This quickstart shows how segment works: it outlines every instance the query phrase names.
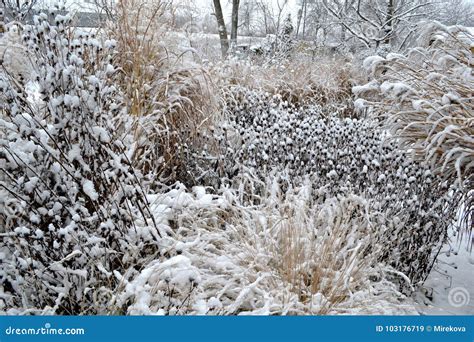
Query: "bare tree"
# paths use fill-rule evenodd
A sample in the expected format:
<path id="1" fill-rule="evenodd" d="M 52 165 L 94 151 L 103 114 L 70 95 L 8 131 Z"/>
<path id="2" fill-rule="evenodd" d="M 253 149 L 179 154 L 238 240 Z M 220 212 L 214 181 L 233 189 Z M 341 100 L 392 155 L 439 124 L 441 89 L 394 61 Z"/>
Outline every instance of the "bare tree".
<path id="1" fill-rule="evenodd" d="M 305 34 L 306 17 L 307 13 L 307 4 L 308 0 L 302 0 L 301 3 L 301 8 L 298 10 L 297 21 L 296 35 L 298 38 L 299 34 L 299 33 L 301 22 L 303 22 L 303 31 L 302 35 L 304 38 Z"/>
<path id="2" fill-rule="evenodd" d="M 244 2 L 240 4 L 239 11 L 239 29 L 243 28 L 246 35 L 252 35 L 258 33 L 258 23 L 262 16 L 260 15 L 259 10 L 258 3 L 253 0 L 244 0 Z"/>
<path id="3" fill-rule="evenodd" d="M 284 13 L 288 4 L 288 0 L 276 0 L 277 9 L 276 16 L 274 14 L 274 18 L 276 18 L 275 23 L 274 22 L 276 32 L 278 32 L 280 31 L 280 27 L 284 18 Z"/>
<path id="4" fill-rule="evenodd" d="M 277 34 L 280 30 L 283 22 L 285 18 L 285 14 L 287 10 L 288 0 L 257 0 L 257 6 L 260 11 L 260 15 L 263 21 L 266 34 Z"/>
<path id="5" fill-rule="evenodd" d="M 341 39 L 345 40 L 346 33 L 352 38 L 356 39 L 368 47 L 377 47 L 384 42 L 393 46 L 395 41 L 398 41 L 400 47 L 409 35 L 413 32 L 413 28 L 419 20 L 427 16 L 430 12 L 431 1 L 423 0 L 326 0 L 322 0 L 324 6 L 336 22 L 341 25 Z"/>
<path id="6" fill-rule="evenodd" d="M 260 0 L 256 3 L 260 13 L 259 13 L 261 18 L 262 18 L 264 28 L 264 32 L 265 34 L 269 34 L 273 32 L 271 27 L 270 20 L 271 15 L 268 3 L 264 0 Z"/>
<path id="7" fill-rule="evenodd" d="M 236 45 L 237 41 L 238 21 L 239 8 L 240 0 L 232 0 L 232 6 L 231 27 L 231 45 Z"/>
<path id="8" fill-rule="evenodd" d="M 384 43 L 386 44 L 390 44 L 390 40 L 392 35 L 393 30 L 393 26 L 394 6 L 394 0 L 388 0 L 387 9 L 386 19 L 385 34 L 386 39 L 385 39 Z"/>
<path id="9" fill-rule="evenodd" d="M 301 0 L 300 7 L 298 14 L 296 30 L 296 36 L 305 39 L 310 38 L 315 41 L 319 38 L 320 31 L 323 31 L 324 36 L 330 24 L 328 18 L 328 12 L 324 7 L 320 0 Z"/>
<path id="10" fill-rule="evenodd" d="M 451 0 L 449 1 L 444 1 L 436 5 L 437 11 L 436 9 L 435 14 L 432 19 L 438 20 L 443 23 L 447 25 L 461 25 L 470 27 L 474 27 L 474 2 L 467 0 Z"/>
<path id="11" fill-rule="evenodd" d="M 217 20 L 219 37 L 220 39 L 222 56 L 226 58 L 229 47 L 228 36 L 224 18 L 220 0 L 213 0 L 214 7 L 216 19 Z"/>
<path id="12" fill-rule="evenodd" d="M 297 13 L 297 20 L 296 35 L 298 38 L 299 32 L 299 30 L 303 14 L 304 4 L 305 0 L 303 0 L 302 3 L 302 8 L 299 9 Z"/>
<path id="13" fill-rule="evenodd" d="M 26 18 L 32 11 L 35 5 L 37 4 L 38 0 L 0 0 L 0 9 L 3 14 L 3 20 L 6 22 L 10 21 L 14 21 L 23 22 Z"/>
<path id="14" fill-rule="evenodd" d="M 116 5 L 115 0 L 93 0 L 96 7 L 98 13 L 105 15 L 106 19 L 114 21 L 117 20 L 117 16 Z"/>

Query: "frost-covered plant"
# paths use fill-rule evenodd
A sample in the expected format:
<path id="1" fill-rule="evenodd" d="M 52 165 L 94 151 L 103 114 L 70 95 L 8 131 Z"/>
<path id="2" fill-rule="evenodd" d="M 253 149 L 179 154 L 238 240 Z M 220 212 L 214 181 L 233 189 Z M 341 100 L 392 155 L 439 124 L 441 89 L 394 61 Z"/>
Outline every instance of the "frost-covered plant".
<path id="1" fill-rule="evenodd" d="M 152 3 L 146 0 L 120 0 L 114 7 L 117 19 L 109 24 L 109 35 L 117 41 L 117 49 L 116 64 L 121 68 L 122 86 L 129 114 L 136 116 L 143 116 L 152 113 L 154 109 L 154 82 L 157 74 L 166 66 L 167 60 L 164 48 L 159 44 L 166 32 L 166 22 L 164 18 L 168 5 L 166 1 L 159 1 Z"/>
<path id="2" fill-rule="evenodd" d="M 195 187 L 191 194 L 182 185 L 153 197 L 154 212 L 161 217 L 160 222 L 173 227 L 172 234 L 163 238 L 164 256 L 149 263 L 137 276 L 121 276 L 123 286 L 117 291 L 115 306 L 127 305 L 129 314 L 205 314 L 209 315 L 248 314 L 254 315 L 337 314 L 414 312 L 409 306 L 404 306 L 401 301 L 404 297 L 390 280 L 396 270 L 376 261 L 379 251 L 372 245 L 377 234 L 379 215 L 368 208 L 365 200 L 354 196 L 338 199 L 332 198 L 320 204 L 314 200 L 318 190 L 308 183 L 284 195 L 268 178 L 269 183 L 260 205 L 245 205 L 241 190 L 222 187 L 217 194 L 210 194 L 202 187 Z"/>
<path id="3" fill-rule="evenodd" d="M 34 12 L 35 5 L 36 7 L 38 3 L 38 0 L 2 0 L 2 7 L 0 10 L 0 33 L 1 31 L 1 25 L 5 18 L 7 22 L 15 21 L 21 23 L 25 22 L 28 16 L 29 15 Z"/>
<path id="4" fill-rule="evenodd" d="M 327 115 L 337 113 L 342 117 L 353 115 L 350 90 L 349 67 L 341 64 L 341 61 L 323 61 L 313 67 L 308 60 L 300 61 L 287 61 L 281 65 L 261 65 L 250 61 L 228 60 L 212 67 L 210 73 L 212 82 L 211 96 L 217 98 L 211 104 L 219 105 L 221 113 L 217 114 L 212 106 L 205 117 L 194 124 L 188 120 L 182 120 L 183 124 L 174 131 L 175 140 L 174 155 L 179 155 L 184 165 L 178 169 L 180 173 L 179 180 L 189 185 L 201 184 L 214 186 L 218 188 L 222 181 L 222 177 L 227 177 L 238 169 L 235 164 L 239 132 L 244 128 L 234 125 L 233 120 L 251 120 L 255 117 L 264 116 L 278 108 L 282 111 L 294 112 L 301 108 L 309 113 L 315 112 Z M 331 72 L 332 68 L 337 68 L 338 72 Z"/>
<path id="5" fill-rule="evenodd" d="M 154 183 L 158 182 L 172 184 L 178 180 L 189 185 L 194 185 L 198 176 L 192 172 L 194 160 L 189 158 L 189 151 L 200 145 L 212 142 L 202 140 L 201 132 L 206 130 L 215 123 L 217 110 L 215 99 L 211 92 L 212 87 L 208 82 L 207 77 L 202 69 L 176 68 L 166 71 L 155 79 L 153 84 L 154 96 L 150 101 L 153 108 L 153 112 L 137 119 L 134 129 L 137 145 L 133 158 L 139 169 Z"/>
<path id="6" fill-rule="evenodd" d="M 249 198 L 256 203 L 261 203 L 257 193 L 264 191 L 265 183 L 247 183 L 243 175 L 250 174 L 261 180 L 271 177 L 277 178 L 283 188 L 288 189 L 301 183 L 305 176 L 309 176 L 327 197 L 357 195 L 367 198 L 371 208 L 384 213 L 385 221 L 380 228 L 379 241 L 387 247 L 381 259 L 407 275 L 415 283 L 423 281 L 431 269 L 433 255 L 446 238 L 447 228 L 455 214 L 455 205 L 460 195 L 439 175 L 433 173 L 424 161 L 413 162 L 410 153 L 400 149 L 390 135 L 382 128 L 377 120 L 343 118 L 361 115 L 353 113 L 351 107 L 344 106 L 350 95 L 325 96 L 328 86 L 311 89 L 312 76 L 300 81 L 286 68 L 261 77 L 259 72 L 270 68 L 237 62 L 235 66 L 229 63 L 221 71 L 220 78 L 229 80 L 229 85 L 223 89 L 223 102 L 227 120 L 224 128 L 216 128 L 203 134 L 220 143 L 211 147 L 203 146 L 189 152 L 201 158 L 196 168 L 197 174 L 209 176 L 200 178 L 204 184 L 213 184 L 210 179 L 248 189 L 253 195 Z"/>
<path id="7" fill-rule="evenodd" d="M 430 166 L 435 174 L 456 185 L 456 192 L 462 191 L 466 197 L 466 227 L 472 228 L 474 176 L 474 105 L 472 89 L 474 88 L 473 66 L 473 51 L 474 37 L 469 30 L 458 26 L 447 27 L 434 23 L 425 27 L 420 33 L 416 48 L 411 49 L 406 55 L 390 54 L 385 58 L 377 57 L 368 57 L 364 63 L 372 78 L 369 84 L 355 87 L 354 92 L 363 98 L 357 101 L 360 108 L 365 108 L 385 119 L 389 128 L 405 148 L 413 151 L 414 155 Z"/>
<path id="8" fill-rule="evenodd" d="M 17 308 L 32 312 L 75 314 L 111 312 L 107 300 L 121 282 L 112 276 L 112 271 L 132 273 L 157 252 L 160 233 L 149 211 L 147 202 L 140 184 L 140 177 L 129 160 L 133 152 L 129 131 L 131 123 L 122 101 L 122 95 L 113 82 L 116 72 L 113 62 L 115 41 L 100 41 L 94 34 L 71 29 L 69 16 L 56 16 L 54 26 L 50 25 L 45 14 L 34 17 L 34 24 L 23 29 L 23 44 L 30 51 L 34 82 L 39 89 L 38 99 L 31 99 L 27 92 L 26 80 L 20 79 L 3 68 L 0 77 L 1 116 L 0 121 L 0 208 L 1 235 L 0 309 L 14 313 Z"/>

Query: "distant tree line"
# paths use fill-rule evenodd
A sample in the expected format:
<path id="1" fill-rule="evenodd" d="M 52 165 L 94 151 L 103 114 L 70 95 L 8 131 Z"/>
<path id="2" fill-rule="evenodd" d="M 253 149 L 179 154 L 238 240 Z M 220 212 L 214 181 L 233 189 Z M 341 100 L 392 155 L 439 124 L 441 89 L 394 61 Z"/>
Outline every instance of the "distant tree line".
<path id="1" fill-rule="evenodd" d="M 329 44 L 336 45 L 359 45 L 366 48 L 378 48 L 382 46 L 387 46 L 392 50 L 403 50 L 411 39 L 419 22 L 423 20 L 436 20 L 447 25 L 455 25 L 474 26 L 474 6 L 466 0 L 445 0 L 434 2 L 430 0 L 299 0 L 294 34 L 297 38 L 309 40 L 321 45 Z M 284 21 L 290 11 L 288 0 L 229 0 L 232 4 L 232 12 L 230 24 L 231 33 L 230 42 L 236 42 L 238 32 L 247 35 L 261 35 L 276 34 L 280 31 Z M 221 0 L 213 0 L 215 18 L 224 56 L 229 47 L 229 41 L 227 33 L 226 19 L 222 9 Z"/>

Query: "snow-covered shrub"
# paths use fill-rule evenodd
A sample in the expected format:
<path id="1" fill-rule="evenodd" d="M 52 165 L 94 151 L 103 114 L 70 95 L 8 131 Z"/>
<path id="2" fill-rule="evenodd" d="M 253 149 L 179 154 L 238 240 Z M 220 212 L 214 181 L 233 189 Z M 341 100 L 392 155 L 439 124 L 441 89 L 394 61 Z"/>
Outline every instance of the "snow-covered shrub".
<path id="1" fill-rule="evenodd" d="M 107 300 L 120 283 L 111 272 L 132 273 L 157 252 L 160 234 L 151 214 L 137 173 L 130 161 L 133 150 L 129 131 L 131 123 L 122 101 L 122 96 L 114 82 L 116 72 L 113 61 L 115 41 L 106 40 L 102 42 L 91 33 L 70 29 L 70 16 L 56 16 L 55 26 L 50 25 L 45 14 L 34 17 L 34 24 L 23 29 L 23 44 L 32 55 L 33 81 L 39 88 L 39 98 L 32 100 L 27 92 L 26 81 L 3 70 L 0 74 L 0 221 L 2 225 L 0 252 L 1 256 L 0 286 L 1 292 L 0 309 L 14 313 L 20 308 L 25 311 L 71 314 L 112 312 Z"/>
<path id="2" fill-rule="evenodd" d="M 218 315 L 238 314 L 242 315 L 301 314 L 347 314 L 414 313 L 413 309 L 402 303 L 404 297 L 390 280 L 397 272 L 392 268 L 378 262 L 376 257 L 380 250 L 373 246 L 377 233 L 378 213 L 370 210 L 366 201 L 355 196 L 338 199 L 332 198 L 320 204 L 314 200 L 318 189 L 308 183 L 284 195 L 269 178 L 268 191 L 262 194 L 262 203 L 257 206 L 244 204 L 239 190 L 222 187 L 217 194 L 210 194 L 202 187 L 195 187 L 192 194 L 182 186 L 152 197 L 154 211 L 161 222 L 173 226 L 173 234 L 162 239 L 165 251 L 163 258 L 151 261 L 137 276 L 120 276 L 123 285 L 117 292 L 115 306 L 127 305 L 129 314 L 199 314 Z"/>
<path id="3" fill-rule="evenodd" d="M 405 148 L 411 150 L 417 158 L 430 165 L 434 173 L 448 182 L 455 184 L 457 192 L 462 191 L 466 197 L 466 224 L 470 229 L 473 225 L 472 217 L 474 209 L 472 192 L 474 188 L 474 125 L 474 104 L 471 91 L 474 87 L 473 64 L 473 55 L 474 37 L 469 30 L 458 26 L 446 27 L 435 23 L 425 27 L 419 35 L 418 46 L 405 54 L 390 54 L 385 57 L 370 57 L 363 62 L 372 79 L 368 85 L 355 87 L 354 91 L 365 100 L 357 100 L 362 106 L 385 119 L 389 128 Z"/>
<path id="4" fill-rule="evenodd" d="M 263 54 L 264 61 L 271 63 L 280 63 L 290 58 L 296 56 L 292 56 L 293 49 L 295 44 L 292 38 L 293 28 L 290 14 L 285 20 L 280 30 L 277 34 L 268 34 L 263 41 L 261 46 L 254 50 L 258 51 L 257 56 Z"/>
<path id="5" fill-rule="evenodd" d="M 206 84 L 205 75 L 198 69 L 192 70 L 185 68 L 180 70 L 176 70 L 160 76 L 154 86 L 153 90 L 157 90 L 153 99 L 149 98 L 150 102 L 157 101 L 150 107 L 154 107 L 152 113 L 138 118 L 135 123 L 134 130 L 137 145 L 133 158 L 137 166 L 147 177 L 152 183 L 157 182 L 171 184 L 178 180 L 189 185 L 194 185 L 196 176 L 192 171 L 193 160 L 188 159 L 190 149 L 207 142 L 202 142 L 200 133 L 205 130 L 215 122 L 216 108 L 213 97 L 209 92 Z"/>
<path id="6" fill-rule="evenodd" d="M 184 119 L 181 127 L 174 126 L 175 147 L 171 150 L 174 156 L 178 158 L 183 165 L 177 169 L 179 177 L 171 177 L 189 185 L 208 185 L 218 188 L 222 182 L 222 177 L 229 177 L 240 169 L 234 161 L 239 160 L 238 155 L 243 133 L 247 123 L 253 122 L 254 118 L 265 117 L 272 113 L 295 113 L 304 111 L 307 115 L 331 115 L 335 113 L 341 117 L 350 116 L 353 112 L 351 108 L 350 94 L 343 89 L 337 89 L 337 80 L 332 80 L 324 85 L 311 81 L 306 81 L 299 77 L 297 72 L 286 75 L 286 71 L 281 73 L 281 79 L 271 81 L 270 74 L 265 74 L 265 68 L 237 63 L 230 62 L 213 71 L 217 85 L 213 88 L 221 97 L 219 103 L 222 113 L 217 115 L 213 112 L 218 110 L 211 107 L 209 116 L 198 122 Z M 251 80 L 252 70 L 257 70 L 258 76 Z M 266 69 L 276 75 L 277 69 L 270 68 Z M 260 75 L 262 82 L 259 86 L 257 79 Z M 153 125 L 149 132 L 153 132 Z"/>
<path id="7" fill-rule="evenodd" d="M 211 67 L 210 73 L 213 93 L 209 95 L 214 98 L 212 105 L 219 105 L 219 115 L 214 114 L 217 110 L 207 104 L 207 115 L 195 125 L 186 120 L 181 120 L 186 123 L 176 128 L 176 145 L 172 151 L 181 158 L 185 165 L 179 169 L 181 176 L 177 179 L 189 185 L 208 185 L 218 188 L 222 182 L 223 177 L 229 177 L 239 170 L 235 162 L 241 137 L 238 136 L 243 128 L 238 121 L 251 121 L 255 117 L 264 116 L 278 108 L 283 112 L 296 112 L 301 107 L 308 113 L 327 115 L 337 114 L 342 117 L 353 115 L 350 87 L 350 67 L 337 60 L 322 59 L 315 64 L 306 59 L 304 60 L 288 61 L 280 65 L 260 65 L 251 61 L 228 60 Z"/>

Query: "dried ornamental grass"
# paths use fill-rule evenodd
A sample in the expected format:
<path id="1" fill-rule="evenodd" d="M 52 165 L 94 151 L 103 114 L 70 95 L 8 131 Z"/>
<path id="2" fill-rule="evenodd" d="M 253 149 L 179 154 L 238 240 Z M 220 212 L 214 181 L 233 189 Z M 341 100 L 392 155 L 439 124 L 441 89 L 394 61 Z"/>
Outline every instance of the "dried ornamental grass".
<path id="1" fill-rule="evenodd" d="M 430 165 L 434 173 L 457 186 L 457 190 L 464 194 L 462 201 L 465 209 L 464 220 L 466 228 L 472 229 L 474 172 L 474 95 L 473 56 L 472 49 L 474 38 L 469 30 L 458 26 L 446 27 L 439 24 L 426 25 L 418 42 L 419 47 L 411 49 L 406 55 L 390 54 L 385 58 L 371 57 L 365 60 L 364 65 L 371 74 L 373 80 L 367 85 L 355 87 L 354 91 L 365 100 L 357 100 L 361 106 L 369 109 L 386 120 L 387 126 L 405 148 L 412 151 L 415 157 Z"/>
<path id="2" fill-rule="evenodd" d="M 311 184 L 293 191 L 286 199 L 277 189 L 264 195 L 264 203 L 259 206 L 248 206 L 240 202 L 239 191 L 224 188 L 216 195 L 208 194 L 203 187 L 194 187 L 192 194 L 180 186 L 160 195 L 153 196 L 156 220 L 174 227 L 164 239 L 162 257 L 151 262 L 136 276 L 115 274 L 122 280 L 123 287 L 115 294 L 113 305 L 125 308 L 129 314 L 281 315 L 378 313 L 415 312 L 404 302 L 405 298 L 390 280 L 394 270 L 377 262 L 378 250 L 371 248 L 378 214 L 367 211 L 366 202 L 361 198 L 349 197 L 338 200 L 334 198 L 321 205 L 314 203 L 309 195 Z M 368 253 L 369 248 L 373 250 L 373 254 Z"/>
<path id="3" fill-rule="evenodd" d="M 137 0 L 122 0 L 117 5 L 118 22 L 113 23 L 111 35 L 117 40 L 118 52 L 115 59 L 120 71 L 119 85 L 123 92 L 128 111 L 135 119 L 134 134 L 137 143 L 133 157 L 134 164 L 152 181 L 171 184 L 178 180 L 192 185 L 194 181 L 193 176 L 188 170 L 189 162 L 184 154 L 186 147 L 201 143 L 198 132 L 213 123 L 216 106 L 212 95 L 213 87 L 205 70 L 201 67 L 182 63 L 183 56 L 167 49 L 169 12 L 172 8 L 170 3 L 164 1 L 152 2 Z"/>

